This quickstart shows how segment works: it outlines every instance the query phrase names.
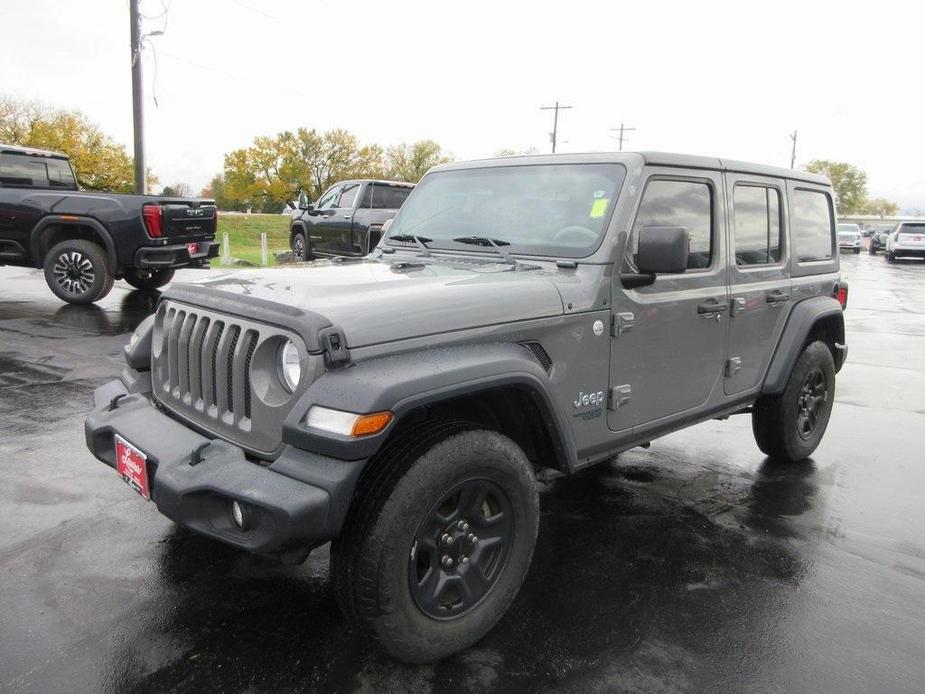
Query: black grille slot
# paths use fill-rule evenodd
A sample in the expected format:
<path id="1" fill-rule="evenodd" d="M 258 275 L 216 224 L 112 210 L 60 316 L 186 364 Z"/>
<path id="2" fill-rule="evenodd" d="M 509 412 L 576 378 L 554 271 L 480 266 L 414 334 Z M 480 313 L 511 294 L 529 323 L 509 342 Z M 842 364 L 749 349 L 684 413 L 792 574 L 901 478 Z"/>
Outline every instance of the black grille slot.
<path id="1" fill-rule="evenodd" d="M 553 362 L 549 355 L 540 343 L 535 341 L 520 343 L 523 347 L 527 349 L 547 374 L 551 372 Z"/>
<path id="2" fill-rule="evenodd" d="M 210 365 L 209 366 L 211 377 L 212 390 L 211 397 L 211 404 L 218 404 L 218 394 L 217 379 L 218 373 L 217 366 L 219 345 L 224 331 L 224 323 L 219 321 L 216 335 L 214 339 Z"/>
<path id="3" fill-rule="evenodd" d="M 227 353 L 226 367 L 227 389 L 228 396 L 227 401 L 227 411 L 234 413 L 234 358 L 235 350 L 240 334 L 240 328 L 237 326 L 231 326 L 231 341 Z"/>
<path id="4" fill-rule="evenodd" d="M 257 344 L 258 336 L 256 332 L 250 332 L 244 368 L 244 406 L 245 410 L 244 415 L 247 419 L 251 417 L 251 383 L 250 379 L 251 365 L 252 358 Z"/>

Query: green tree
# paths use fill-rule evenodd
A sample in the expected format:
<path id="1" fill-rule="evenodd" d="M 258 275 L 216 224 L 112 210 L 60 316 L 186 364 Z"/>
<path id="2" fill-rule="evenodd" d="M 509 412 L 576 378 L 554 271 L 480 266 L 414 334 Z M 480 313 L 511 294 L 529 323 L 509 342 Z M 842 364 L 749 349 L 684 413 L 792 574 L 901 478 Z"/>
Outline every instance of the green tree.
<path id="1" fill-rule="evenodd" d="M 899 213 L 899 204 L 879 197 L 865 200 L 859 212 L 863 214 L 886 216 L 895 215 Z"/>
<path id="2" fill-rule="evenodd" d="M 115 142 L 78 111 L 58 109 L 38 101 L 22 101 L 0 94 L 0 142 L 63 152 L 69 156 L 79 183 L 84 189 L 120 192 L 134 192 L 133 158 L 127 152 L 125 146 Z M 149 187 L 157 184 L 157 179 L 148 171 L 147 182 Z"/>
<path id="3" fill-rule="evenodd" d="M 429 169 L 434 166 L 452 161 L 452 156 L 444 152 L 439 144 L 432 140 L 421 140 L 411 144 L 404 143 L 389 148 L 386 155 L 387 174 L 389 178 L 413 183 L 417 183 Z"/>
<path id="4" fill-rule="evenodd" d="M 831 180 L 837 199 L 838 212 L 842 214 L 852 214 L 861 212 L 867 198 L 867 177 L 864 171 L 848 163 L 825 160 L 813 160 L 806 167 L 807 171 L 827 176 Z"/>

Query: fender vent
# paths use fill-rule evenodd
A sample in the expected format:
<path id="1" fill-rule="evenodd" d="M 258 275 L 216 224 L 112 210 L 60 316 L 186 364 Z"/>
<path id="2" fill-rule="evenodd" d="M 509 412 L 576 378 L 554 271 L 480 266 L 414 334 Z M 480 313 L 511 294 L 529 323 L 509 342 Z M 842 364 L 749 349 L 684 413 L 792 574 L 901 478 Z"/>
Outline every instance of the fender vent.
<path id="1" fill-rule="evenodd" d="M 530 352 L 535 359 L 547 374 L 551 372 L 553 361 L 540 343 L 535 341 L 519 343 Z"/>

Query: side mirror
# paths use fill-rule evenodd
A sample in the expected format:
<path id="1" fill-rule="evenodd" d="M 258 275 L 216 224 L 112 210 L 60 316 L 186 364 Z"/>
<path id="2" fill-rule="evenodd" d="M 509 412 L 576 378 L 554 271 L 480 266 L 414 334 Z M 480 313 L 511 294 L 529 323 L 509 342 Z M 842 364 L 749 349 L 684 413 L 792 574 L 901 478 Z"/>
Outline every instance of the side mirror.
<path id="1" fill-rule="evenodd" d="M 640 274 L 675 274 L 685 272 L 688 266 L 689 246 L 689 231 L 683 227 L 652 227 L 640 228 L 636 264 Z"/>
<path id="2" fill-rule="evenodd" d="M 305 201 L 300 201 L 298 205 L 298 209 L 303 210 L 311 210 L 313 209 L 313 205 L 309 202 Z"/>

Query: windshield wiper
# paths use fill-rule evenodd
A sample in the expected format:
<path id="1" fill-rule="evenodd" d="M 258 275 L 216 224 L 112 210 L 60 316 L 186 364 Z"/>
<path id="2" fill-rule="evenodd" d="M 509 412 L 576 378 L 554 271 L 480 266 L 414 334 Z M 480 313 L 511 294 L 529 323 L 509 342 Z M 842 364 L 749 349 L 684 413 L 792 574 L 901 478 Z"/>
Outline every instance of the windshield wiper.
<path id="1" fill-rule="evenodd" d="M 431 253 L 426 244 L 432 242 L 431 238 L 409 234 L 399 234 L 395 235 L 390 235 L 388 239 L 406 243 L 411 242 L 416 243 L 421 250 L 423 256 L 431 256 Z"/>
<path id="2" fill-rule="evenodd" d="M 507 241 L 478 236 L 470 236 L 466 237 L 461 237 L 453 239 L 454 242 L 493 248 L 502 258 L 506 264 L 517 265 L 517 261 L 509 252 L 501 247 L 511 245 Z"/>

